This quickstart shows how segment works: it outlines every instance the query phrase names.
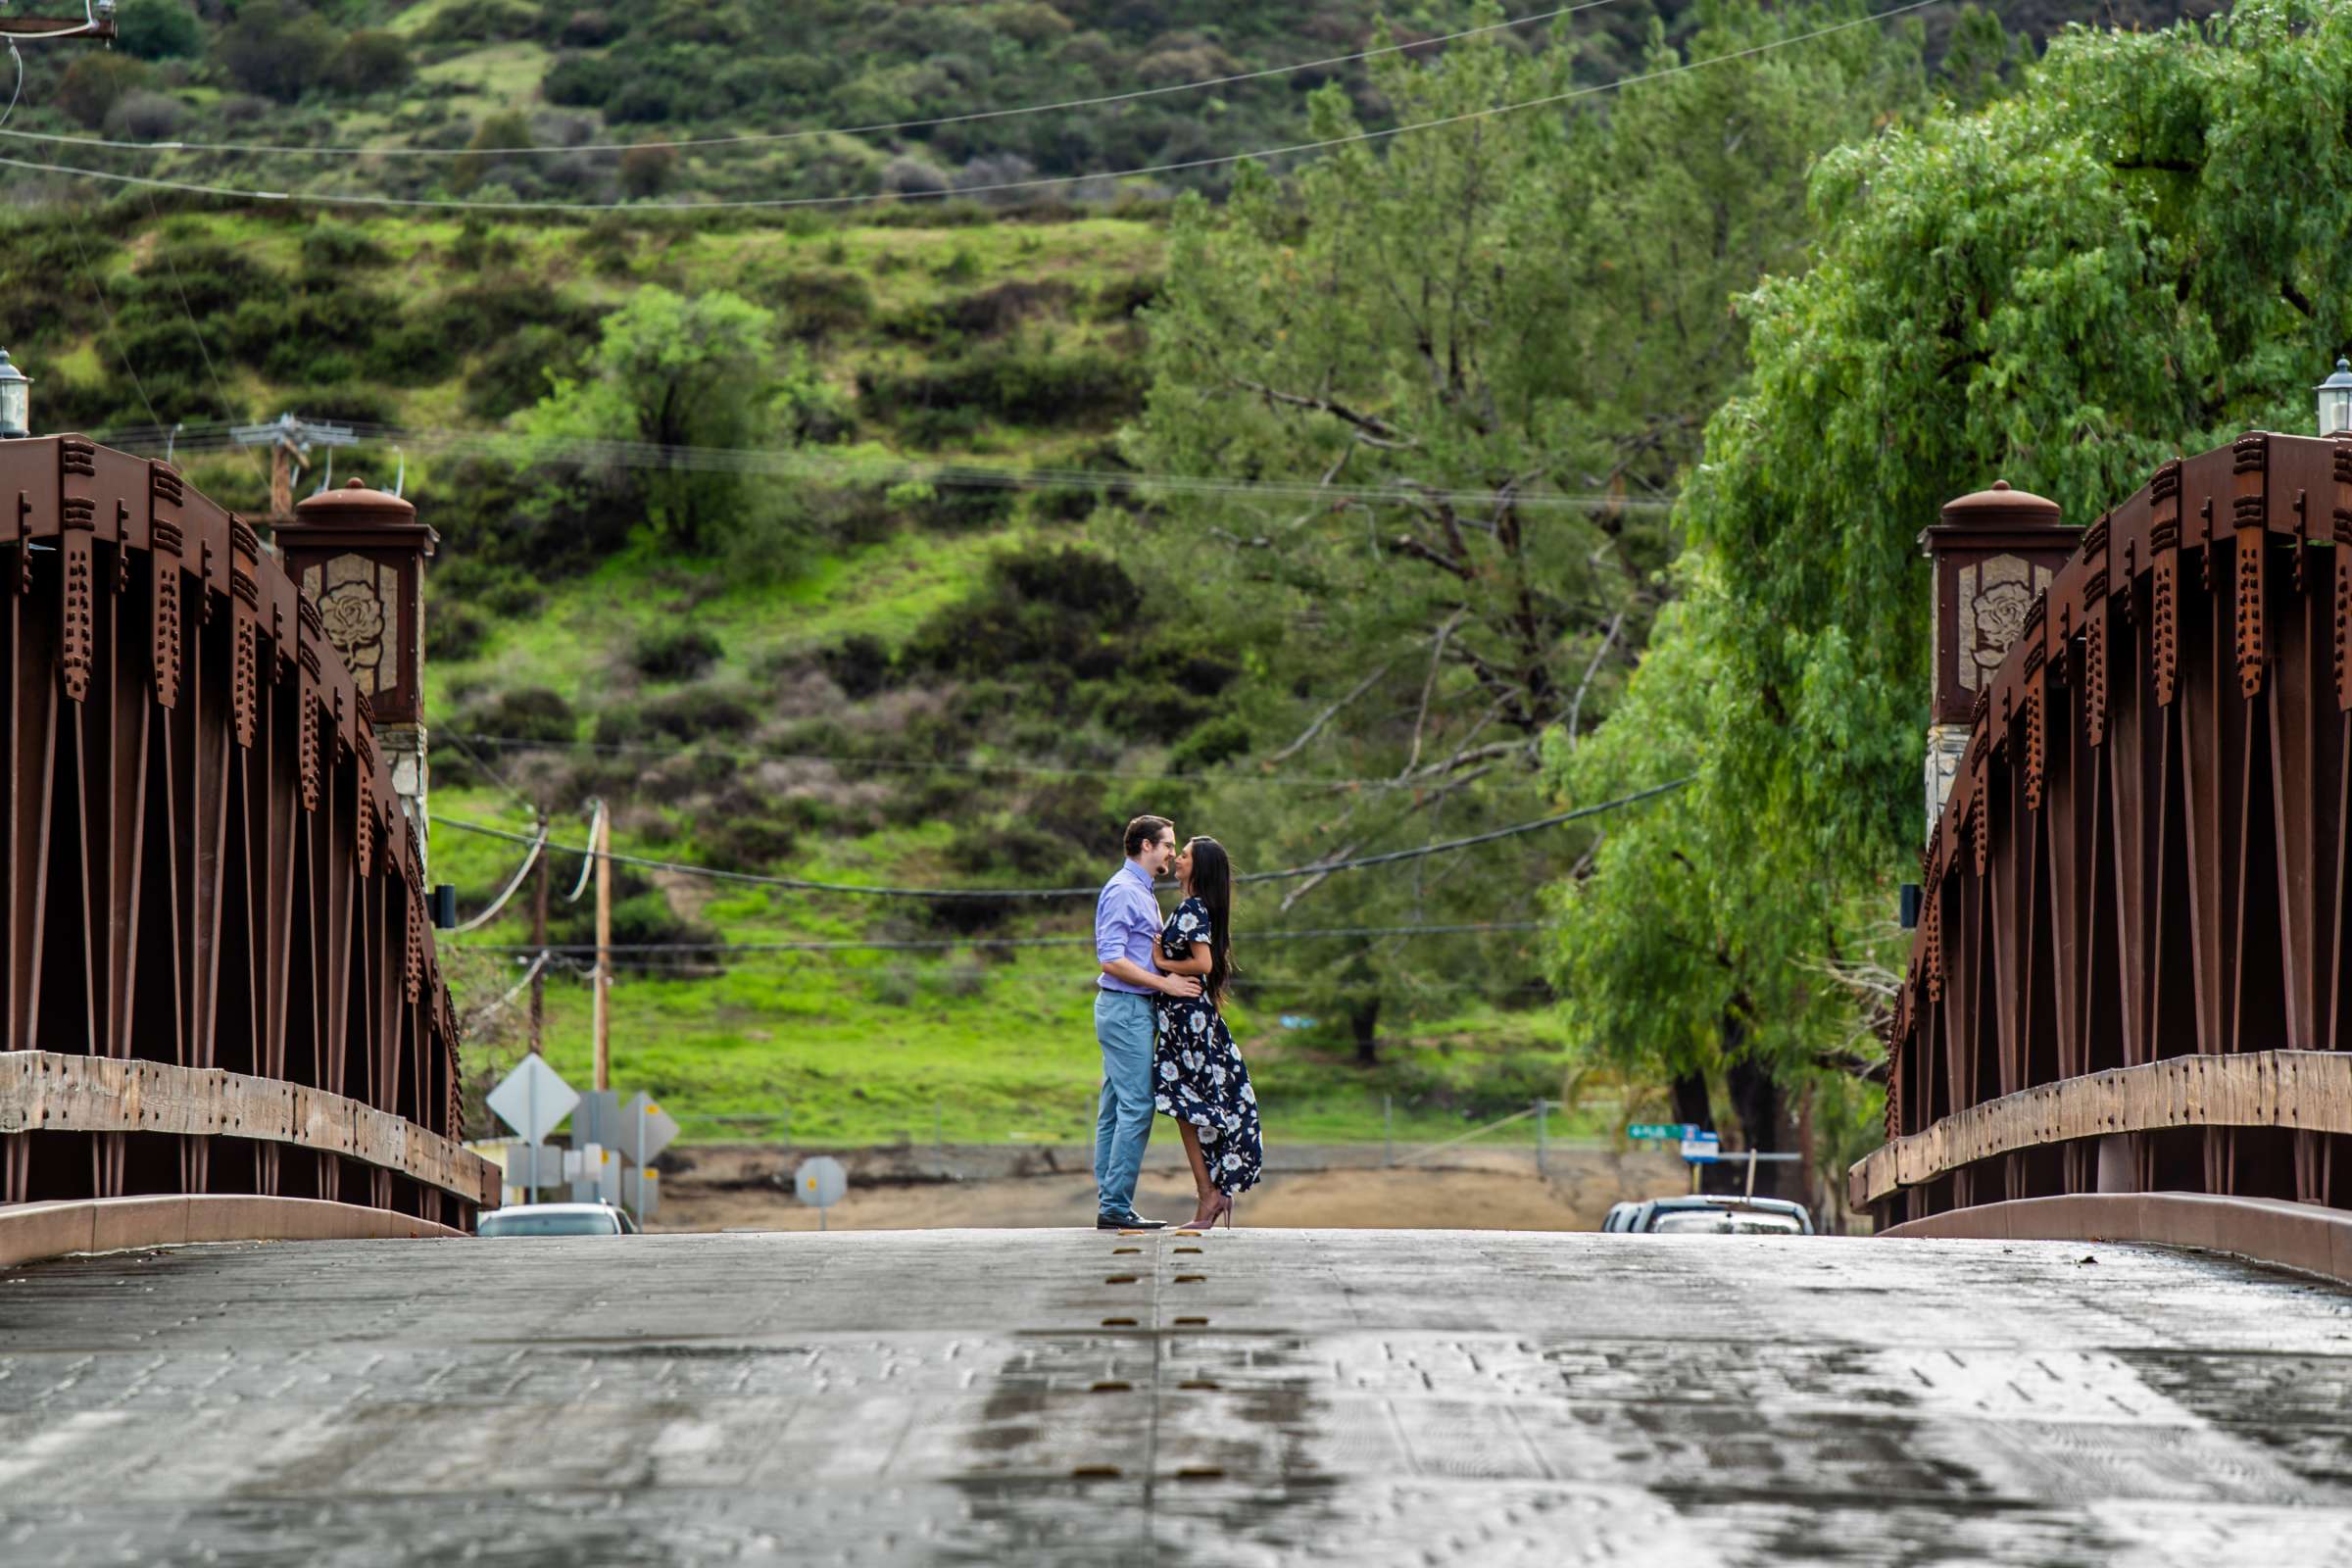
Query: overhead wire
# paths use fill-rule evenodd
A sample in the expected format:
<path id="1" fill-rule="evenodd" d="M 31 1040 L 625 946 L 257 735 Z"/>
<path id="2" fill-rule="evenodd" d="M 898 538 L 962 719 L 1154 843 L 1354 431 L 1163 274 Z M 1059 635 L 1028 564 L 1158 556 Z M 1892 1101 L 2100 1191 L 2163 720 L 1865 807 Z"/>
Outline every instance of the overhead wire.
<path id="1" fill-rule="evenodd" d="M 1243 785 L 1309 789 L 1414 789 L 1427 785 L 1393 775 L 1374 776 L 1235 773 L 1073 767 L 1023 761 L 1012 762 L 855 757 L 850 755 L 768 752 L 753 748 L 715 747 L 701 743 L 567 742 L 464 732 L 472 745 L 526 752 L 581 752 L 603 756 L 670 758 L 692 756 L 722 758 L 742 763 L 811 763 L 893 771 L 1056 778 L 1086 778 L 1202 785 Z"/>
<path id="2" fill-rule="evenodd" d="M 360 439 L 386 442 L 410 451 L 439 451 L 529 461 L 562 458 L 632 468 L 778 475 L 878 484 L 920 482 L 944 488 L 1113 489 L 1144 487 L 1180 494 L 1231 495 L 1290 501 L 1419 503 L 1459 507 L 1499 505 L 1507 496 L 1500 489 L 1444 489 L 1407 485 L 1332 485 L 1119 469 L 1017 468 L 892 457 L 877 458 L 775 448 L 729 448 L 536 436 L 514 432 L 416 428 L 353 420 L 344 426 Z M 1521 510 L 1670 511 L 1672 501 L 1613 494 L 1512 490 L 1506 500 Z M 111 432 L 109 442 L 130 452 L 175 440 L 178 451 L 206 451 L 233 445 L 232 425 L 184 425 L 169 432 L 161 426 Z"/>
<path id="3" fill-rule="evenodd" d="M 457 933 L 465 933 L 484 926 L 497 916 L 526 877 L 546 845 L 550 824 L 542 817 L 539 834 L 531 843 L 520 865 L 508 883 L 482 911 L 452 928 Z"/>
<path id="4" fill-rule="evenodd" d="M 1275 146 L 1115 170 L 987 182 L 933 192 L 863 192 L 830 196 L 732 198 L 660 201 L 551 201 L 527 199 L 401 197 L 366 192 L 300 192 L 257 189 L 135 174 L 0 156 L 0 166 L 127 186 L 296 206 L 459 211 L 576 213 L 654 213 L 837 208 L 1052 189 L 1089 182 L 1186 172 L 1330 150 L 1547 107 L 1752 57 L 1915 12 L 1944 0 L 1906 0 L 1906 4 L 1740 49 L 1568 90 L 1397 125 Z"/>
<path id="5" fill-rule="evenodd" d="M 71 204 L 63 204 L 70 229 L 84 275 L 106 319 L 109 338 L 115 340 L 117 355 L 133 383 L 140 401 L 152 419 L 160 426 L 163 422 L 148 394 L 126 348 L 121 346 L 116 318 L 102 282 L 90 263 Z"/>
<path id="6" fill-rule="evenodd" d="M 1034 901 L 1098 897 L 1098 886 L 1051 888 L 966 888 L 880 886 L 788 877 L 698 865 L 606 851 L 609 860 L 646 869 L 742 884 L 872 898 L 937 900 Z M 1693 777 L 1686 777 L 1597 804 L 1478 834 L 1402 850 L 1235 876 L 1237 885 L 1330 874 L 1451 852 L 1616 810 L 1689 785 Z M 530 842 L 525 836 L 486 824 L 431 812 L 430 822 L 462 831 L 520 843 Z M 596 852 L 582 846 L 553 845 L 557 852 L 591 856 Z"/>
<path id="7" fill-rule="evenodd" d="M 165 261 L 185 318 L 194 337 L 216 394 L 221 405 L 223 414 L 232 421 L 236 418 L 236 409 L 225 389 L 201 327 L 193 312 L 167 236 L 160 236 L 156 249 Z M 249 453 L 258 473 L 267 481 L 269 466 L 258 448 L 248 446 L 241 449 Z M 150 212 L 160 227 L 163 221 L 162 215 L 151 192 L 145 196 Z"/>
<path id="8" fill-rule="evenodd" d="M 650 956 L 669 954 L 743 955 L 846 952 L 942 952 L 965 949 L 1018 950 L 1084 946 L 1095 941 L 1089 933 L 1059 936 L 1004 938 L 969 937 L 950 939 L 818 939 L 759 943 L 657 943 L 609 945 L 602 951 L 618 956 Z M 1480 921 L 1472 922 L 1256 930 L 1248 937 L 1251 943 L 1387 937 L 1478 934 L 1544 929 L 1542 921 Z M 547 953 L 564 956 L 591 956 L 599 951 L 595 944 L 452 944 L 463 952 L 523 954 Z"/>
<path id="9" fill-rule="evenodd" d="M 1072 99 L 893 122 L 703 137 L 513 148 L 447 148 L 407 145 L 318 146 L 183 140 L 143 141 L 36 132 L 15 132 L 19 139 L 105 150 L 347 157 L 465 158 L 622 153 L 647 149 L 678 151 L 921 129 L 1106 106 L 1209 89 L 1362 62 L 1394 54 L 1434 51 L 1438 46 L 1492 32 L 1517 29 L 1617 3 L 1613 0 L 1584 0 L 1575 4 L 1432 37 L 1301 62 L 1162 85 Z"/>
<path id="10" fill-rule="evenodd" d="M 594 863 L 592 849 L 582 851 L 582 861 L 578 879 L 564 901 L 567 904 L 576 904 L 583 895 L 589 883 Z M 606 802 L 599 796 L 593 800 L 593 813 L 588 837 L 591 848 L 599 842 L 606 815 Z"/>

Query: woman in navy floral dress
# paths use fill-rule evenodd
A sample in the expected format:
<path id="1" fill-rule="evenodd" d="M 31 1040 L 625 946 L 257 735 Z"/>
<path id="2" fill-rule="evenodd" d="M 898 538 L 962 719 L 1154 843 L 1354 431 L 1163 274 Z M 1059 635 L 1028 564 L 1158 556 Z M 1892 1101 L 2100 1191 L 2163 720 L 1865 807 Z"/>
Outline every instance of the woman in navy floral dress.
<path id="1" fill-rule="evenodd" d="M 1188 1226 L 1204 1228 L 1222 1216 L 1231 1229 L 1234 1194 L 1255 1185 L 1262 1169 L 1263 1151 L 1256 1096 L 1219 1007 L 1231 973 L 1230 906 L 1232 878 L 1229 858 L 1214 838 L 1195 837 L 1173 863 L 1185 896 L 1162 929 L 1158 966 L 1163 973 L 1202 976 L 1200 998 L 1153 997 L 1155 1109 L 1177 1119 L 1199 1194 L 1199 1208 Z"/>

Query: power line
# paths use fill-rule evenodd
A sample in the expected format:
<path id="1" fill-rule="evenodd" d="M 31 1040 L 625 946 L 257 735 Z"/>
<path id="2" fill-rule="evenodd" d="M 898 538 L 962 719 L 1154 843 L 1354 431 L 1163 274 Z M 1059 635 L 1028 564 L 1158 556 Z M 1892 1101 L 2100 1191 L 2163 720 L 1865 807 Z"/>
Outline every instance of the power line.
<path id="1" fill-rule="evenodd" d="M 1102 890 L 1095 886 L 1053 888 L 930 888 L 858 885 L 744 872 L 609 852 L 612 862 L 733 883 L 864 897 L 935 900 L 1039 900 L 1096 898 Z M 1608 801 L 1476 835 L 1364 857 L 1235 876 L 1234 882 L 1245 884 L 1322 875 L 1446 853 L 1558 825 L 1620 808 L 1688 786 L 1693 779 L 1687 777 Z M 517 843 L 532 843 L 528 836 L 488 825 L 432 813 L 433 824 Z M 549 845 L 556 852 L 582 855 L 593 853 L 581 846 Z"/>
<path id="2" fill-rule="evenodd" d="M 1061 948 L 1090 945 L 1095 939 L 1089 934 L 1051 937 L 887 940 L 818 940 L 765 943 L 680 943 L 613 944 L 604 951 L 617 955 L 700 954 L 720 956 L 864 951 L 948 951 L 969 948 L 1007 949 Z M 1493 921 L 1439 924 L 1279 929 L 1250 933 L 1249 943 L 1404 936 L 1473 934 L 1544 929 L 1541 921 Z M 594 944 L 452 944 L 453 948 L 466 952 L 578 956 L 597 953 Z"/>
<path id="3" fill-rule="evenodd" d="M 0 166 L 129 186 L 261 202 L 329 207 L 561 213 L 687 212 L 848 207 L 1057 188 L 1081 183 L 1185 172 L 1334 149 L 1561 104 L 1758 55 L 1924 9 L 1942 0 L 1910 0 L 1904 5 L 1739 50 L 1547 95 L 1379 129 L 1247 151 L 1110 171 L 990 182 L 935 192 L 867 192 L 834 196 L 725 198 L 695 201 L 627 201 L 574 202 L 512 199 L 398 197 L 365 192 L 296 192 L 249 189 L 0 157 Z"/>
<path id="4" fill-rule="evenodd" d="M 413 146 L 319 146 L 174 140 L 140 141 L 36 132 L 7 132 L 23 140 L 97 149 L 153 152 L 266 154 L 327 157 L 491 158 L 619 153 L 640 149 L 682 150 L 747 144 L 770 144 L 832 136 L 849 136 L 927 128 L 1112 105 L 1237 84 L 1435 47 L 1491 32 L 1516 29 L 1612 4 L 1616 0 L 1586 0 L 1577 4 L 1411 42 L 1179 83 L 1053 102 L 867 124 L 621 143 L 596 143 L 507 148 L 444 148 Z"/>
<path id="5" fill-rule="evenodd" d="M 672 744 L 553 741 L 464 732 L 463 738 L 476 746 L 527 752 L 582 751 L 597 755 L 669 757 L 693 755 L 724 758 L 741 762 L 800 762 L 905 771 L 1072 778 L 1093 778 L 1178 784 L 1218 785 L 1259 785 L 1305 789 L 1398 789 L 1422 787 L 1394 776 L 1373 777 L 1156 771 L 1152 770 L 1068 767 L 1033 763 L 869 758 L 830 754 L 771 753 L 755 749 L 712 747 L 697 743 Z"/>
<path id="6" fill-rule="evenodd" d="M 194 337 L 224 416 L 233 421 L 236 416 L 235 406 L 227 394 L 187 296 L 167 236 L 159 236 L 158 250 L 164 258 L 186 320 Z M 268 467 L 258 449 L 245 448 L 252 460 L 258 473 L 267 483 Z M 160 227 L 163 220 L 151 191 L 145 196 L 150 212 Z"/>
<path id="7" fill-rule="evenodd" d="M 110 337 L 120 340 L 114 313 L 103 286 L 89 261 L 83 245 L 78 225 L 69 205 L 66 209 L 70 229 L 85 277 L 106 318 Z M 126 350 L 118 346 L 117 353 L 132 381 L 142 405 L 160 427 L 162 421 Z"/>
<path id="8" fill-rule="evenodd" d="M 1404 861 L 1480 845 L 1558 825 L 1615 809 L 1686 787 L 1694 780 L 1694 774 L 1597 805 L 1579 808 L 1471 836 L 1406 849 L 1317 864 L 1235 876 L 1236 883 L 1283 880 Z"/>
<path id="9" fill-rule="evenodd" d="M 410 449 L 530 461 L 564 458 L 632 468 L 777 475 L 880 484 L 917 481 L 944 488 L 1121 489 L 1144 487 L 1185 494 L 1233 495 L 1281 500 L 1493 507 L 1502 498 L 1496 490 L 1426 488 L 1402 482 L 1391 485 L 1332 485 L 1117 469 L 1015 468 L 893 458 L 873 459 L 788 449 L 721 448 L 656 443 L 529 436 L 517 433 L 420 428 L 354 421 L 346 426 L 363 440 L 382 441 Z M 171 439 L 181 452 L 226 448 L 233 427 L 225 423 L 114 432 L 108 440 L 125 450 L 164 446 Z M 1528 510 L 1671 510 L 1671 501 L 1614 495 L 1512 491 L 1510 505 Z"/>

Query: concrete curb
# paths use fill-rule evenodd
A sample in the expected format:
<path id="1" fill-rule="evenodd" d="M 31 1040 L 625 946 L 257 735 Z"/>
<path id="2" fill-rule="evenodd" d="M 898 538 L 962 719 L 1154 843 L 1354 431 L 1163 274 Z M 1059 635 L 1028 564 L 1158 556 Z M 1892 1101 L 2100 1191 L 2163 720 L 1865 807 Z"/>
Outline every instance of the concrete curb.
<path id="1" fill-rule="evenodd" d="M 2352 1212 L 2292 1201 L 2182 1193 L 2076 1195 L 1991 1202 L 1906 1222 L 1876 1233 L 1886 1238 L 2095 1241 L 2182 1247 L 2217 1251 L 2352 1284 Z"/>
<path id="2" fill-rule="evenodd" d="M 226 1195 L 116 1198 L 0 1205 L 0 1267 L 78 1252 L 212 1242 L 448 1238 L 466 1234 L 450 1227 L 387 1210 L 310 1199 Z"/>

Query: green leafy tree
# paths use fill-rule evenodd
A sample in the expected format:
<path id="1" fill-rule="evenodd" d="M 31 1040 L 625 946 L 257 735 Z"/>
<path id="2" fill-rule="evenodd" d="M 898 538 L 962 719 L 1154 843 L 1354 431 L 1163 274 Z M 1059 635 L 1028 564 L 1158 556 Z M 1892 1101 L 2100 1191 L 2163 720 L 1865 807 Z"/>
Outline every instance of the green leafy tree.
<path id="1" fill-rule="evenodd" d="M 2004 475 L 2084 520 L 2131 491 L 2167 456 L 2221 444 L 2245 427 L 2306 428 L 2308 387 L 2352 338 L 2352 293 L 2337 278 L 2352 220 L 2352 18 L 2307 0 L 2248 0 L 2228 16 L 2156 33 L 2076 30 L 2060 36 L 2013 98 L 1893 129 L 1826 157 L 1811 189 L 1822 231 L 1810 270 L 1769 282 L 1745 300 L 1753 363 L 1746 386 L 1716 413 L 1682 502 L 1684 601 L 1597 745 L 1553 744 L 1553 775 L 1573 800 L 1675 769 L 1698 775 L 1676 804 L 1616 827 L 1582 884 L 1564 890 L 1556 963 L 1578 1026 L 1600 1049 L 1676 1073 L 1691 1062 L 1740 1062 L 1784 1091 L 1842 1051 L 1901 946 L 1885 928 L 1894 885 L 1921 843 L 1919 781 L 1928 691 L 1928 583 L 1914 538 L 1945 499 Z M 1785 1106 L 1760 1092 L 1758 1141 L 1786 1131 Z M 1719 962 L 1670 961 L 1672 941 Z"/>
<path id="2" fill-rule="evenodd" d="M 690 549 L 707 544 L 743 498 L 741 476 L 690 467 L 678 447 L 740 448 L 759 444 L 767 432 L 773 314 L 724 290 L 685 297 L 661 286 L 646 286 L 605 319 L 599 344 L 582 378 L 561 380 L 521 418 L 527 435 L 552 442 L 612 441 L 650 443 L 663 449 L 668 466 L 640 470 L 638 500 L 657 531 Z M 625 483 L 617 469 L 602 477 L 616 489 Z"/>
<path id="3" fill-rule="evenodd" d="M 1541 814 L 1550 795 L 1536 766 L 1544 734 L 1587 731 L 1611 707 L 1647 633 L 1671 549 L 1664 509 L 1708 410 L 1741 369 L 1746 329 L 1729 304 L 1768 270 L 1800 264 L 1810 229 L 1801 198 L 1810 162 L 1923 89 L 1915 35 L 1864 27 L 1740 59 L 1740 52 L 1860 13 L 1847 5 L 1779 13 L 1735 0 L 1699 8 L 1705 24 L 1680 49 L 1653 35 L 1649 69 L 1736 57 L 1627 88 L 1601 113 L 1517 106 L 1571 91 L 1576 50 L 1566 41 L 1535 54 L 1492 36 L 1456 44 L 1432 63 L 1390 56 L 1373 79 L 1395 121 L 1442 127 L 1346 147 L 1290 178 L 1244 165 L 1226 208 L 1188 198 L 1173 220 L 1165 301 L 1149 313 L 1152 389 L 1128 448 L 1149 470 L 1286 479 L 1305 492 L 1283 508 L 1251 496 L 1169 495 L 1122 543 L 1201 605 L 1204 622 L 1255 662 L 1240 715 L 1260 738 L 1258 770 L 1375 776 L 1381 788 L 1275 799 L 1240 781 L 1201 800 L 1208 814 L 1250 822 L 1257 861 L 1332 858 Z M 1267 895 L 1259 919 L 1311 910 L 1330 924 L 1466 921 L 1524 913 L 1587 837 L 1530 838 L 1384 872 L 1295 884 Z M 1489 941 L 1447 939 L 1393 947 L 1345 1003 L 1360 1046 L 1376 1036 L 1381 995 L 1417 1006 L 1416 989 L 1475 974 L 1507 991 L 1533 964 Z M 1359 128 L 1345 89 L 1315 94 L 1311 133 L 1339 139 Z"/>

